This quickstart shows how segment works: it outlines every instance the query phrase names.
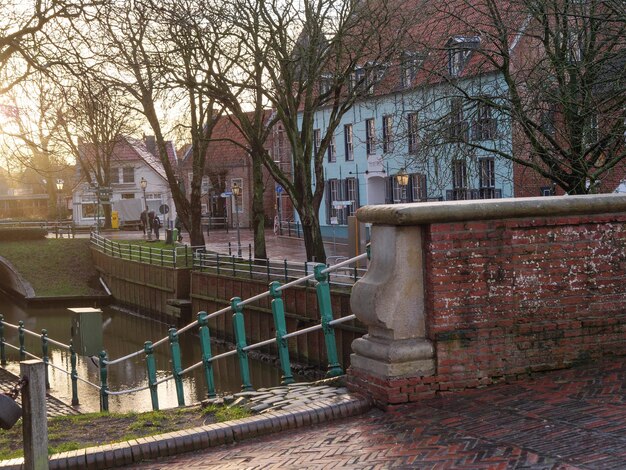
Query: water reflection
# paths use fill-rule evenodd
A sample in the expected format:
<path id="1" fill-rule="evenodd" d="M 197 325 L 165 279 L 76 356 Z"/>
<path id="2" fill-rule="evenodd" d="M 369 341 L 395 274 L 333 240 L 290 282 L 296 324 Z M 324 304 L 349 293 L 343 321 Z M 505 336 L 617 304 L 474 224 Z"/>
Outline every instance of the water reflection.
<path id="1" fill-rule="evenodd" d="M 141 350 L 146 340 L 156 341 L 167 335 L 169 325 L 114 308 L 104 307 L 103 311 L 104 335 L 104 347 L 111 360 Z M 0 311 L 4 316 L 6 322 L 17 325 L 20 320 L 24 321 L 25 328 L 37 332 L 47 328 L 49 338 L 69 344 L 72 313 L 67 310 L 71 305 L 42 308 L 27 308 L 16 304 L 10 299 L 0 294 Z M 147 378 L 143 353 L 131 359 L 109 367 L 109 389 L 114 391 L 145 386 Z M 237 392 L 241 386 L 237 356 L 231 356 L 215 362 L 214 366 L 215 382 L 218 393 Z M 151 409 L 150 391 L 146 390 L 131 395 L 109 396 L 110 411 L 146 411 Z M 252 385 L 256 388 L 274 386 L 280 383 L 280 371 L 265 362 L 250 360 Z M 183 379 L 186 403 L 198 402 L 206 397 L 207 389 L 202 367 L 192 371 Z M 187 331 L 180 336 L 183 369 L 199 361 L 201 357 L 200 343 L 194 331 Z M 51 394 L 66 402 L 71 403 L 71 382 L 68 375 L 51 367 L 49 371 Z M 88 384 L 78 381 L 79 409 L 83 412 L 99 411 L 99 391 Z M 78 376 L 94 384 L 99 384 L 99 370 L 96 360 L 79 356 L 77 367 Z M 166 343 L 155 349 L 158 379 L 169 376 L 171 372 L 169 345 Z M 161 408 L 177 407 L 176 390 L 173 380 L 158 386 L 159 403 Z M 70 371 L 70 353 L 50 344 L 49 353 L 52 363 Z M 26 334 L 25 346 L 27 351 L 41 357 L 41 340 Z M 18 352 L 7 347 L 7 357 L 10 362 L 6 369 L 19 373 Z M 19 343 L 17 331 L 6 326 L 4 332 L 6 341 L 16 347 Z M 219 344 L 213 344 L 213 355 L 224 351 Z"/>

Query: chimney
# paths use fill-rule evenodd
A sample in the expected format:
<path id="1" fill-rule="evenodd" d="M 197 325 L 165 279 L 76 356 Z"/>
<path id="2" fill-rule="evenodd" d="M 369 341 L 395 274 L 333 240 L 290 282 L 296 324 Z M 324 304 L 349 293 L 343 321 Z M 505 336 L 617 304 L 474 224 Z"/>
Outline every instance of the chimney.
<path id="1" fill-rule="evenodd" d="M 147 150 L 153 155 L 158 158 L 158 154 L 156 145 L 156 141 L 155 136 L 144 136 L 144 139 Z"/>

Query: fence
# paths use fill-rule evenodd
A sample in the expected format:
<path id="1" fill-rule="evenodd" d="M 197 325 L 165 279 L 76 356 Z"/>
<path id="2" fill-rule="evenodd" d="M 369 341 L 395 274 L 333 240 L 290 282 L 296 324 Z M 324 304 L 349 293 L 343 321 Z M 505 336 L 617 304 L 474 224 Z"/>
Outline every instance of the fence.
<path id="1" fill-rule="evenodd" d="M 272 282 L 267 291 L 244 300 L 237 298 L 232 299 L 230 306 L 211 313 L 199 312 L 196 320 L 179 329 L 170 328 L 167 336 L 155 342 L 146 341 L 143 349 L 113 360 L 108 359 L 106 351 L 102 351 L 99 356 L 100 384 L 94 384 L 79 377 L 76 370 L 76 353 L 71 343 L 67 344 L 48 338 L 46 329 L 41 334 L 25 329 L 22 320 L 16 325 L 5 322 L 0 314 L 0 362 L 6 364 L 6 347 L 19 351 L 20 361 L 28 357 L 40 359 L 25 349 L 24 338 L 26 334 L 41 338 L 42 358 L 46 368 L 52 367 L 68 375 L 72 382 L 72 404 L 78 404 L 77 382 L 81 381 L 98 390 L 100 395 L 100 407 L 102 411 L 109 411 L 108 396 L 128 394 L 149 390 L 153 409 L 159 410 L 157 390 L 159 384 L 173 380 L 175 384 L 178 406 L 185 406 L 182 378 L 193 370 L 203 367 L 208 397 L 216 396 L 213 374 L 213 363 L 221 358 L 236 355 L 239 361 L 239 369 L 243 390 L 252 390 L 248 360 L 248 351 L 272 345 L 277 346 L 282 376 L 282 384 L 294 383 L 290 362 L 288 341 L 300 335 L 322 330 L 328 359 L 327 376 L 331 377 L 343 374 L 343 370 L 338 360 L 335 338 L 334 325 L 356 319 L 353 314 L 337 319 L 333 318 L 328 278 L 330 273 L 356 263 L 368 255 L 364 254 L 330 267 L 320 264 L 313 265 L 313 273 L 282 285 L 276 281 Z M 321 322 L 317 325 L 287 333 L 286 328 L 285 314 L 281 291 L 309 281 L 316 280 L 316 291 Z M 275 336 L 251 345 L 247 345 L 243 307 L 271 296 L 271 308 L 274 320 Z M 131 389 L 113 391 L 108 389 L 108 368 L 123 362 L 145 353 L 145 365 L 149 382 L 144 386 Z M 212 357 L 208 320 L 232 312 L 236 348 Z M 201 360 L 182 370 L 179 336 L 195 327 L 199 327 L 199 338 L 202 354 Z M 157 380 L 156 363 L 153 350 L 166 344 L 170 346 L 172 374 Z M 48 349 L 50 344 L 69 351 L 71 356 L 71 370 L 67 370 L 49 362 Z M 5 342 L 4 327 L 17 329 L 19 346 Z"/>
<path id="2" fill-rule="evenodd" d="M 228 249 L 228 255 L 206 251 L 205 247 L 198 247 L 178 246 L 170 248 L 155 248 L 148 246 L 115 242 L 92 232 L 91 241 L 98 251 L 113 257 L 161 266 L 182 268 L 191 267 L 202 272 L 248 277 L 252 279 L 280 279 L 286 282 L 311 274 L 316 263 L 306 262 L 293 262 L 284 260 L 258 259 L 252 257 L 252 246 L 248 245 L 248 258 L 238 257 L 233 254 L 233 248 L 230 243 L 224 246 L 224 250 Z M 337 268 L 330 281 L 332 285 L 352 285 L 365 274 L 367 268 L 360 268 L 356 266 Z M 329 257 L 329 261 L 342 261 L 348 258 L 336 257 Z"/>
<path id="3" fill-rule="evenodd" d="M 76 228 L 72 222 L 64 221 L 0 221 L 0 228 L 38 228 L 46 230 L 55 234 L 57 238 L 62 237 L 66 234 L 68 238 L 74 238 L 76 232 Z"/>
<path id="4" fill-rule="evenodd" d="M 193 252 L 198 249 L 186 245 L 182 246 L 175 246 L 171 248 L 157 248 L 149 246 L 115 242 L 91 231 L 90 239 L 93 246 L 99 251 L 110 256 L 123 259 L 161 266 L 182 268 L 193 266 Z"/>

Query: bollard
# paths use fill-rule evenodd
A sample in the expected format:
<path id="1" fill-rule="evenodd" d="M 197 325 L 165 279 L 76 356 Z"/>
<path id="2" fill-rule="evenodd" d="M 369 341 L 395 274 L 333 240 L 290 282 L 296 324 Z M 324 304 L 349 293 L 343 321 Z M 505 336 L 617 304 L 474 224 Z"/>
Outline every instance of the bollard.
<path id="1" fill-rule="evenodd" d="M 199 332 L 200 341 L 201 345 L 202 359 L 207 387 L 207 394 L 209 398 L 214 398 L 216 395 L 212 363 L 212 358 L 210 336 L 210 332 L 208 326 L 208 320 L 206 312 L 203 311 L 198 313 L 197 317 L 198 319 L 198 324 L 200 325 Z"/>
<path id="2" fill-rule="evenodd" d="M 280 363 L 283 374 L 281 378 L 281 384 L 286 385 L 294 382 L 290 366 L 290 360 L 287 340 L 283 338 L 286 333 L 286 326 L 284 310 L 284 303 L 282 299 L 282 292 L 278 288 L 280 285 L 276 280 L 269 285 L 270 294 L 273 299 L 271 305 L 276 334 L 276 342 L 278 350 Z"/>
<path id="3" fill-rule="evenodd" d="M 232 268 L 233 276 L 237 275 L 236 274 L 235 260 L 235 256 L 233 255 L 231 256 L 232 264 Z"/>
<path id="4" fill-rule="evenodd" d="M 241 305 L 239 305 L 242 299 L 238 297 L 231 298 L 231 307 L 234 313 L 233 316 L 233 324 L 240 367 L 240 371 L 242 382 L 242 391 L 252 391 L 253 388 L 250 382 L 250 377 L 248 357 L 247 351 L 245 351 L 245 347 L 247 346 L 244 319 Z"/>
<path id="5" fill-rule="evenodd" d="M 252 246 L 249 242 L 248 248 L 249 254 L 249 261 L 251 261 L 252 257 Z"/>
<path id="6" fill-rule="evenodd" d="M 106 361 L 108 360 L 107 355 L 105 351 L 101 351 L 99 355 L 100 381 L 101 379 L 100 396 L 100 412 L 109 412 L 108 402 L 108 398 L 107 373 L 107 368 Z"/>
<path id="7" fill-rule="evenodd" d="M 284 259 L 284 275 L 285 283 L 288 283 L 288 264 L 286 259 Z"/>
<path id="8" fill-rule="evenodd" d="M 172 362 L 172 371 L 174 378 L 177 393 L 178 405 L 183 406 L 185 405 L 183 384 L 180 374 L 182 370 L 181 363 L 181 359 L 180 346 L 178 340 L 178 336 L 176 328 L 170 328 L 168 331 Z"/>
<path id="9" fill-rule="evenodd" d="M 315 278 L 318 282 L 316 288 L 317 298 L 326 346 L 328 362 L 327 377 L 335 377 L 343 374 L 343 371 L 338 361 L 334 329 L 329 323 L 333 318 L 329 283 L 327 274 L 321 272 L 327 267 L 323 264 L 317 264 L 314 268 Z"/>
<path id="10" fill-rule="evenodd" d="M 6 366 L 7 361 L 6 360 L 5 341 L 4 334 L 4 318 L 2 314 L 0 314 L 0 365 L 5 366 Z"/>
<path id="11" fill-rule="evenodd" d="M 73 340 L 70 340 L 69 348 L 70 352 L 71 375 L 72 393 L 72 397 L 71 404 L 74 406 L 79 405 L 78 393 L 77 384 L 78 380 L 77 365 L 77 356 L 73 346 Z"/>
<path id="12" fill-rule="evenodd" d="M 48 469 L 48 438 L 46 408 L 45 367 L 44 363 L 39 360 L 20 361 L 20 375 L 26 382 L 22 390 L 22 400 L 23 416 L 22 420 L 24 459 L 24 470 L 37 470 Z"/>
<path id="13" fill-rule="evenodd" d="M 147 369 L 148 383 L 150 391 L 152 406 L 153 410 L 155 411 L 159 410 L 158 396 L 157 392 L 156 377 L 156 363 L 155 361 L 153 345 L 151 341 L 146 341 L 144 344 L 144 350 L 146 354 L 146 365 Z"/>
<path id="14" fill-rule="evenodd" d="M 26 352 L 25 348 L 24 323 L 21 319 L 18 323 L 19 327 L 18 328 L 19 346 L 20 345 L 19 351 L 19 355 L 20 361 L 21 361 L 25 360 L 26 356 L 25 352 Z"/>
<path id="15" fill-rule="evenodd" d="M 231 256 L 232 256 L 231 246 L 231 242 L 228 242 L 228 255 Z"/>
<path id="16" fill-rule="evenodd" d="M 218 277 L 220 274 L 220 262 L 219 253 L 216 253 L 216 256 L 217 272 Z"/>
<path id="17" fill-rule="evenodd" d="M 45 381 L 46 389 L 50 389 L 49 376 L 49 369 L 48 346 L 48 335 L 46 329 L 42 329 L 41 337 L 42 345 L 42 357 L 45 367 Z"/>

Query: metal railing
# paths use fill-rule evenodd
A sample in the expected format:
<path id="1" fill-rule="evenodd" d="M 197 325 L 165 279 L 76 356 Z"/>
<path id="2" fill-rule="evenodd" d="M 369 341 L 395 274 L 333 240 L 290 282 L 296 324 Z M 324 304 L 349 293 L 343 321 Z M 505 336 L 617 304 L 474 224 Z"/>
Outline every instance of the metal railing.
<path id="1" fill-rule="evenodd" d="M 93 246 L 99 251 L 112 257 L 149 264 L 168 267 L 175 267 L 180 268 L 193 266 L 193 261 L 194 251 L 199 249 L 185 245 L 183 246 L 174 246 L 171 248 L 158 248 L 149 246 L 115 242 L 91 231 L 90 239 Z"/>
<path id="2" fill-rule="evenodd" d="M 254 279 L 262 279 L 269 281 L 276 279 L 286 282 L 313 274 L 313 267 L 318 263 L 310 262 L 295 262 L 284 259 L 259 259 L 251 257 L 251 250 L 249 250 L 248 258 L 240 258 L 234 255 L 229 248 L 229 255 L 212 252 L 197 252 L 194 257 L 193 268 L 198 271 Z M 366 269 L 355 264 L 351 266 L 344 266 L 334 269 L 329 281 L 332 285 L 342 285 L 351 286 L 366 273 Z M 329 257 L 328 261 L 339 260 L 346 260 L 349 258 Z M 333 266 L 337 265 L 336 261 Z"/>
<path id="3" fill-rule="evenodd" d="M 71 221 L 49 221 L 0 221 L 0 228 L 39 228 L 55 234 L 56 238 L 63 237 L 64 234 L 68 237 L 74 238 L 77 229 Z"/>
<path id="4" fill-rule="evenodd" d="M 367 253 L 330 267 L 320 264 L 315 265 L 311 274 L 281 285 L 278 281 L 271 282 L 267 291 L 244 300 L 237 298 L 232 299 L 230 306 L 211 313 L 199 312 L 196 320 L 179 329 L 170 328 L 167 336 L 154 342 L 146 341 L 143 349 L 116 359 L 109 359 L 105 350 L 99 353 L 100 384 L 96 385 L 79 377 L 76 371 L 76 354 L 71 343 L 65 344 L 48 338 L 46 329 L 39 334 L 25 329 L 22 321 L 15 325 L 5 322 L 0 314 L 0 358 L 2 365 L 6 364 L 6 346 L 19 351 L 20 361 L 28 357 L 38 358 L 25 350 L 24 338 L 26 334 L 41 338 L 42 345 L 42 359 L 46 366 L 46 375 L 49 366 L 68 374 L 72 381 L 72 404 L 78 404 L 77 384 L 79 380 L 99 390 L 101 411 L 109 411 L 108 396 L 129 394 L 149 390 L 153 409 L 159 410 L 157 386 L 173 379 L 176 389 L 178 405 L 185 406 L 182 377 L 199 367 L 203 368 L 208 397 L 215 397 L 216 391 L 213 375 L 213 365 L 215 361 L 233 355 L 238 357 L 241 380 L 243 390 L 253 390 L 248 361 L 248 351 L 274 344 L 277 348 L 282 375 L 282 384 L 294 383 L 294 379 L 291 370 L 288 342 L 291 338 L 321 330 L 324 338 L 328 363 L 327 376 L 332 377 L 344 374 L 338 358 L 334 327 L 341 323 L 355 320 L 355 315 L 334 319 L 332 309 L 328 277 L 331 272 L 344 268 L 366 258 Z M 314 326 L 287 333 L 282 290 L 314 280 L 321 323 Z M 271 306 L 274 323 L 275 337 L 250 345 L 246 343 L 244 307 L 267 297 L 272 297 Z M 110 390 L 108 386 L 108 368 L 144 354 L 148 380 L 146 385 L 130 389 Z M 211 350 L 209 320 L 232 312 L 236 348 L 213 357 Z M 179 339 L 181 335 L 191 330 L 197 326 L 202 354 L 201 360 L 182 370 Z M 156 363 L 154 349 L 169 344 L 172 369 L 171 375 L 157 380 Z M 71 352 L 71 371 L 66 370 L 51 363 L 48 358 L 49 343 Z M 18 329 L 19 347 L 5 342 L 4 327 Z"/>

